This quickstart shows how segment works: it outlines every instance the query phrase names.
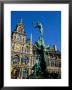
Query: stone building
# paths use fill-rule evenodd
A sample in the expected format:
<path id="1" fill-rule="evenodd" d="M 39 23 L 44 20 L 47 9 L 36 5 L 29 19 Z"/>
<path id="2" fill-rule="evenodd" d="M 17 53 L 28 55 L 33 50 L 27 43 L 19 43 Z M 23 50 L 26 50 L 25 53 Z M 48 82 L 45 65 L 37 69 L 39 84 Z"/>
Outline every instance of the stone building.
<path id="1" fill-rule="evenodd" d="M 26 78 L 33 73 L 33 69 L 32 69 L 35 64 L 36 60 L 36 58 L 38 54 L 36 51 L 37 51 L 37 47 L 36 49 L 35 45 L 32 44 L 32 33 L 29 40 L 26 36 L 26 34 L 24 28 L 24 26 L 22 22 L 22 21 L 21 19 L 20 24 L 19 22 L 16 26 L 16 28 L 14 32 L 12 32 L 11 39 L 11 78 L 21 78 L 19 79 L 23 78 Z M 44 48 L 44 55 L 46 64 L 47 70 L 49 74 L 49 78 L 53 78 L 53 77 L 54 74 L 58 74 L 59 75 L 58 78 L 61 78 L 61 53 L 57 48 L 55 44 L 52 49 L 49 45 L 45 45 Z"/>
<path id="2" fill-rule="evenodd" d="M 12 71 L 16 69 L 18 72 L 17 73 L 17 77 L 20 78 L 25 78 L 32 73 L 32 70 L 31 70 L 34 63 L 33 55 L 32 48 L 32 33 L 30 39 L 28 39 L 26 38 L 26 34 L 24 30 L 24 26 L 22 22 L 21 20 L 21 22 L 17 24 L 16 29 L 13 33 L 12 31 L 11 44 L 11 71 L 12 73 L 15 71 Z M 12 74 L 10 75 L 14 76 Z"/>
<path id="3" fill-rule="evenodd" d="M 55 45 L 54 47 L 48 50 L 48 53 L 46 53 L 48 61 L 47 64 L 48 62 L 47 66 L 48 64 L 47 69 L 48 67 L 48 73 L 51 75 L 52 74 L 57 74 L 59 76 L 56 78 L 61 78 L 61 52 L 59 50 L 55 49 Z M 50 77 L 51 77 L 51 76 L 50 76 Z"/>
<path id="4" fill-rule="evenodd" d="M 44 57 L 46 64 L 46 68 L 48 72 L 49 76 L 49 78 L 61 78 L 61 52 L 58 50 L 56 45 L 53 45 L 52 49 L 49 45 L 44 45 Z M 38 55 L 37 50 L 37 49 L 34 44 L 33 48 L 33 52 L 34 56 Z"/>

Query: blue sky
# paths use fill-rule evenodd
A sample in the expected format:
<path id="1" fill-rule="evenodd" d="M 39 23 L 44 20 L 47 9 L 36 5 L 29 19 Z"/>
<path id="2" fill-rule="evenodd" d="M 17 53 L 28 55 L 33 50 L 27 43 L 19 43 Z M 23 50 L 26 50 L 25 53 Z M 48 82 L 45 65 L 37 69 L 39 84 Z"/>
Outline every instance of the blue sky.
<path id="1" fill-rule="evenodd" d="M 11 14 L 11 29 L 12 33 L 14 30 L 15 32 L 16 24 L 20 22 L 21 18 L 22 18 L 24 26 L 25 26 L 25 31 L 28 39 L 29 37 L 30 39 L 30 35 L 32 32 L 33 43 L 37 40 L 38 40 L 40 34 L 37 29 L 33 28 L 32 23 L 33 22 L 41 21 L 40 22 L 42 23 L 44 31 L 44 43 L 51 46 L 52 47 L 55 43 L 60 51 L 61 47 L 61 12 L 59 11 L 12 11 Z"/>

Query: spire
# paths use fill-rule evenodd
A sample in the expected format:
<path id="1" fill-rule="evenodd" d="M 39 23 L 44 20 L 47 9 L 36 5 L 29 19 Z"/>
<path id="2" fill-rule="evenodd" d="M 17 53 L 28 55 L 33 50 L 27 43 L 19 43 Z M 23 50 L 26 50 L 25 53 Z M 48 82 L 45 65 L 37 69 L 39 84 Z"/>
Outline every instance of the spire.
<path id="1" fill-rule="evenodd" d="M 19 22 L 18 24 L 17 22 L 17 27 L 19 25 L 23 25 L 23 22 L 22 17 Z"/>
<path id="2" fill-rule="evenodd" d="M 24 31 L 24 27 L 22 17 L 19 22 L 18 24 L 17 22 L 17 30 L 18 32 L 22 32 L 23 33 Z M 18 28 L 19 27 L 21 28 Z"/>
<path id="3" fill-rule="evenodd" d="M 57 51 L 57 46 L 55 45 L 53 45 L 55 51 Z"/>
<path id="4" fill-rule="evenodd" d="M 30 41 L 30 54 L 32 54 L 32 34 L 31 32 Z"/>
<path id="5" fill-rule="evenodd" d="M 22 17 L 20 23 L 21 25 L 23 22 Z"/>
<path id="6" fill-rule="evenodd" d="M 32 42 L 32 32 L 30 38 L 31 44 Z"/>

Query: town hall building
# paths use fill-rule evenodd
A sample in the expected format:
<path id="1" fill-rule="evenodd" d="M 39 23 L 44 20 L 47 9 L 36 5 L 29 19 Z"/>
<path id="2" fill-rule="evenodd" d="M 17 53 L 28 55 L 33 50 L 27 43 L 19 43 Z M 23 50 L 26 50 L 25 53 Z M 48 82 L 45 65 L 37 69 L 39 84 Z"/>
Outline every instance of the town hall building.
<path id="1" fill-rule="evenodd" d="M 33 69 L 32 69 L 35 64 L 36 60 L 36 56 L 37 54 L 35 45 L 33 45 L 32 40 L 32 33 L 29 40 L 26 36 L 26 34 L 24 29 L 25 25 L 24 27 L 23 23 L 21 19 L 20 24 L 19 22 L 16 26 L 16 28 L 14 32 L 12 32 L 11 37 L 11 78 L 14 79 L 25 79 L 29 77 L 33 72 Z M 53 73 L 55 73 L 59 74 L 59 78 L 61 78 L 61 54 L 59 50 L 57 48 L 55 44 L 52 49 L 50 46 L 46 45 L 45 46 L 45 58 L 46 64 L 48 71 L 50 74 L 50 75 Z M 50 77 L 51 79 L 52 77 L 50 76 Z"/>

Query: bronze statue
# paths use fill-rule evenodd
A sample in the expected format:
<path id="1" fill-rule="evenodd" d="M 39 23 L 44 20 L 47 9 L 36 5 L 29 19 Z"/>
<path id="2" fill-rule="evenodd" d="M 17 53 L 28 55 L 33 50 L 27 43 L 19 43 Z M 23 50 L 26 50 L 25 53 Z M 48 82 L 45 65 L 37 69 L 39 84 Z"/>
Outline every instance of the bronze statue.
<path id="1" fill-rule="evenodd" d="M 43 33 L 43 27 L 41 23 L 41 22 L 38 21 L 35 25 L 34 21 L 33 24 L 34 28 L 38 28 L 39 32 L 40 32 L 40 36 L 38 41 L 36 41 L 35 45 L 37 49 L 37 52 L 38 56 L 36 57 L 40 56 L 38 57 L 40 58 L 36 58 L 36 62 L 34 68 L 35 75 L 36 77 L 37 73 L 42 74 L 40 75 L 45 77 L 47 72 L 46 71 L 46 64 L 44 56 L 44 46 Z M 42 73 L 39 73 L 40 72 Z"/>

